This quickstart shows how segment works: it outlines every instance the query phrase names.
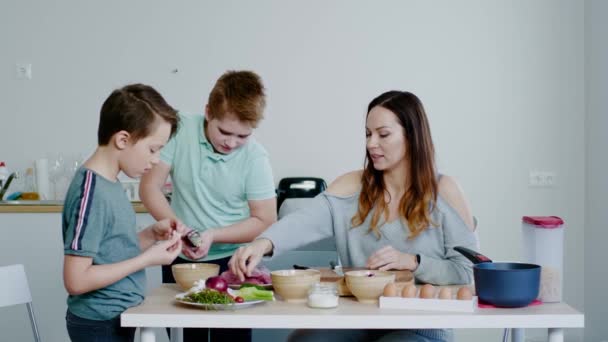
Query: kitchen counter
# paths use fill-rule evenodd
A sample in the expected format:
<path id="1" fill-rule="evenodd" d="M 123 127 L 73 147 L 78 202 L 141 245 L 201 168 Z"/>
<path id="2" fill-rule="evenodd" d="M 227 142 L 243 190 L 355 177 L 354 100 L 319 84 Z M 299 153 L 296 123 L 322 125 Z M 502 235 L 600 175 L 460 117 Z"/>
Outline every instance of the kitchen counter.
<path id="1" fill-rule="evenodd" d="M 17 201 L 0 201 L 0 213 L 61 213 L 63 209 L 63 201 L 35 201 L 19 200 Z M 147 213 L 147 210 L 141 202 L 131 202 L 136 213 Z"/>

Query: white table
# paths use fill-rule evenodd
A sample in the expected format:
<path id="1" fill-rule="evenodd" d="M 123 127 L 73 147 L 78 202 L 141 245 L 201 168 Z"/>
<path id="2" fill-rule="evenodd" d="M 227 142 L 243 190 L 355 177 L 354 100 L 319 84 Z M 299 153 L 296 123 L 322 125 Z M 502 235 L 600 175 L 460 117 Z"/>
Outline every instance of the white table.
<path id="1" fill-rule="evenodd" d="M 354 328 L 359 329 L 421 329 L 444 328 L 549 328 L 549 342 L 564 342 L 563 328 L 584 328 L 584 315 L 564 303 L 554 303 L 515 309 L 479 309 L 474 313 L 464 313 L 412 311 L 379 308 L 375 305 L 358 303 L 354 298 L 345 297 L 341 298 L 339 307 L 334 309 L 312 309 L 303 304 L 288 303 L 281 301 L 269 302 L 243 309 L 231 311 L 208 311 L 175 303 L 173 299 L 177 293 L 181 292 L 177 286 L 165 284 L 150 293 L 142 305 L 131 308 L 121 315 L 121 326 L 141 328 L 141 342 L 155 342 L 154 328 L 162 327 L 181 328 L 264 328 L 291 329 L 299 328 L 322 329 Z M 174 329 L 173 337 L 180 336 L 181 329 Z"/>

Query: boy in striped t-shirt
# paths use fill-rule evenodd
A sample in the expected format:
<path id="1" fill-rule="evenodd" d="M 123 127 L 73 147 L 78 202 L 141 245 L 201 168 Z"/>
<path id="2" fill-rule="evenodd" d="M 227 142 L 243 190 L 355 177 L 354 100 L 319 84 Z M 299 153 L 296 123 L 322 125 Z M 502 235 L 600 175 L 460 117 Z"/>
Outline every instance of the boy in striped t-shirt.
<path id="1" fill-rule="evenodd" d="M 145 266 L 170 264 L 182 250 L 181 235 L 185 228 L 174 220 L 162 220 L 137 233 L 135 212 L 117 177 L 121 171 L 130 177 L 140 177 L 158 163 L 160 151 L 174 133 L 179 122 L 176 112 L 157 91 L 147 85 L 133 84 L 114 91 L 106 100 L 101 109 L 98 133 L 98 147 L 93 154 L 75 174 L 66 195 L 62 218 L 64 249 L 64 285 L 68 292 L 66 320 L 67 330 L 72 341 L 97 341 L 133 341 L 135 329 L 120 327 L 120 314 L 130 307 L 137 305 L 143 301 L 145 290 Z"/>

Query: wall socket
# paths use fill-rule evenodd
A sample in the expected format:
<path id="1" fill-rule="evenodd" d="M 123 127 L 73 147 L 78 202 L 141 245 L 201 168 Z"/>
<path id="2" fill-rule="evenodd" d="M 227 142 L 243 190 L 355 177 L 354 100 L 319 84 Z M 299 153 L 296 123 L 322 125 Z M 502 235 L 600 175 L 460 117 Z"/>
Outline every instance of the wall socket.
<path id="1" fill-rule="evenodd" d="M 557 182 L 557 174 L 552 171 L 543 171 L 533 170 L 529 172 L 529 180 L 528 185 L 531 187 L 554 187 Z"/>
<path id="2" fill-rule="evenodd" d="M 17 63 L 16 66 L 16 78 L 22 80 L 28 80 L 32 79 L 32 64 L 28 63 Z"/>

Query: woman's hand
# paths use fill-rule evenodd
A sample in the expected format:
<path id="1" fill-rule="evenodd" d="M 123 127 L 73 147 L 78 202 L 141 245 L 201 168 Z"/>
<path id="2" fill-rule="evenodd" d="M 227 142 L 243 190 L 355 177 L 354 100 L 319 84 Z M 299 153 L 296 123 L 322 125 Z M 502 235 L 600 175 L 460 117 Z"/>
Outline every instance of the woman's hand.
<path id="1" fill-rule="evenodd" d="M 259 263 L 264 255 L 272 251 L 273 248 L 272 241 L 263 238 L 255 240 L 247 245 L 239 248 L 236 251 L 229 261 L 228 264 L 230 271 L 242 281 L 244 281 L 246 276 L 251 276 L 251 273 Z"/>
<path id="2" fill-rule="evenodd" d="M 213 233 L 212 229 L 208 229 L 200 234 L 201 245 L 197 247 L 193 246 L 188 242 L 184 243 L 182 249 L 183 254 L 187 257 L 194 260 L 200 259 L 204 257 L 208 254 L 210 248 L 214 240 Z M 187 239 L 186 235 L 194 229 L 187 229 L 184 235 L 185 239 Z"/>
<path id="3" fill-rule="evenodd" d="M 393 269 L 398 270 L 414 270 L 418 267 L 415 255 L 400 252 L 391 246 L 385 246 L 377 251 L 369 257 L 365 266 L 370 269 L 389 270 Z"/>

